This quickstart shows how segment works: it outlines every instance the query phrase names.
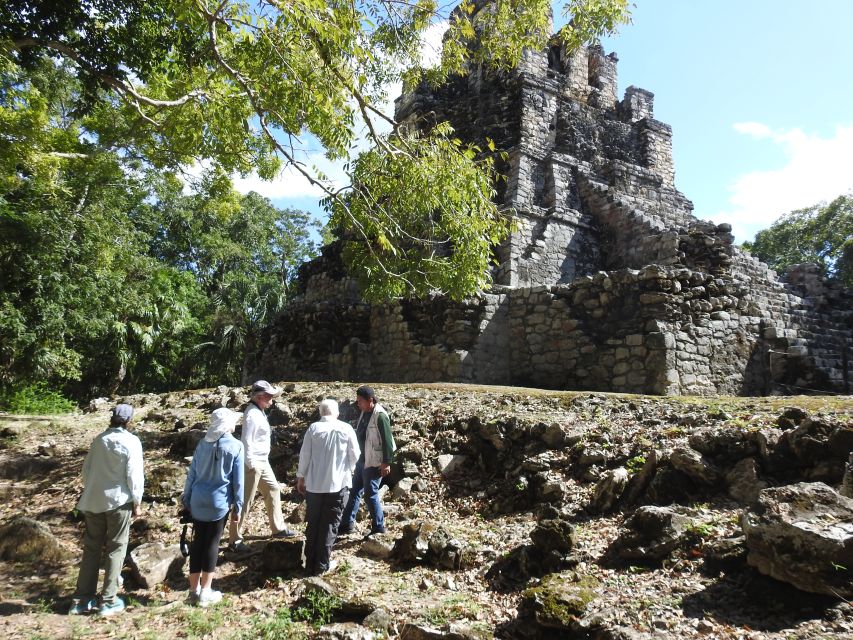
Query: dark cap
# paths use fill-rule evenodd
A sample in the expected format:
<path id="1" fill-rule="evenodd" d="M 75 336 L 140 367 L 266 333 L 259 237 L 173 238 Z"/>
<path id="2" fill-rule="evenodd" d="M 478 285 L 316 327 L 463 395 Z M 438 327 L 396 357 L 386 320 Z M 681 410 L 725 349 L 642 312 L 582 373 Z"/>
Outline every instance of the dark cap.
<path id="1" fill-rule="evenodd" d="M 128 404 L 119 404 L 112 410 L 111 419 L 111 424 L 118 425 L 123 425 L 128 423 L 132 419 L 134 412 L 134 408 Z"/>
<path id="2" fill-rule="evenodd" d="M 369 386 L 360 386 L 356 391 L 356 395 L 366 399 L 376 401 L 376 396 L 373 388 Z"/>

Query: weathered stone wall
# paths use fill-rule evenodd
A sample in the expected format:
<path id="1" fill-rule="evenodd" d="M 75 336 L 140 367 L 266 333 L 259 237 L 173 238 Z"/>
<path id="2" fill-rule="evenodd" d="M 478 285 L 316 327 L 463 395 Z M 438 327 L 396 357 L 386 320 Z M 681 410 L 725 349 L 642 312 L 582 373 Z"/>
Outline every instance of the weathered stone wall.
<path id="1" fill-rule="evenodd" d="M 507 157 L 496 161 L 507 179 L 498 183 L 498 202 L 518 219 L 518 230 L 497 250 L 492 291 L 459 304 L 437 297 L 369 306 L 360 301 L 356 285 L 346 278 L 334 248 L 302 270 L 302 294 L 263 335 L 262 349 L 247 362 L 247 374 L 277 379 L 334 379 L 392 381 L 450 380 L 648 393 L 759 394 L 775 391 L 849 390 L 852 293 L 824 282 L 815 270 L 799 266 L 782 282 L 771 269 L 734 247 L 730 226 L 696 220 L 691 202 L 675 188 L 671 127 L 654 119 L 654 94 L 633 86 L 617 98 L 617 57 L 595 47 L 568 55 L 561 46 L 552 46 L 544 52 L 526 51 L 517 70 L 497 73 L 477 68 L 437 89 L 424 86 L 397 99 L 396 118 L 406 126 L 426 129 L 441 121 L 450 121 L 460 138 L 484 147 L 488 137 Z M 475 12 L 489 5 L 485 0 L 476 0 Z"/>
<path id="2" fill-rule="evenodd" d="M 729 275 L 714 275 L 681 267 L 647 266 L 641 270 L 627 269 L 582 277 L 567 285 L 505 288 L 456 304 L 437 296 L 423 300 L 399 300 L 382 305 L 342 304 L 337 306 L 328 301 L 300 299 L 263 336 L 266 347 L 259 352 L 251 367 L 251 376 L 277 379 L 360 379 L 377 381 L 455 381 L 660 394 L 757 394 L 771 391 L 773 381 L 808 387 L 844 382 L 840 368 L 809 366 L 798 350 L 787 352 L 789 342 L 797 347 L 796 329 L 786 329 L 779 335 L 767 310 L 766 300 Z M 773 354 L 785 342 L 785 357 L 796 357 L 796 362 L 782 364 Z"/>

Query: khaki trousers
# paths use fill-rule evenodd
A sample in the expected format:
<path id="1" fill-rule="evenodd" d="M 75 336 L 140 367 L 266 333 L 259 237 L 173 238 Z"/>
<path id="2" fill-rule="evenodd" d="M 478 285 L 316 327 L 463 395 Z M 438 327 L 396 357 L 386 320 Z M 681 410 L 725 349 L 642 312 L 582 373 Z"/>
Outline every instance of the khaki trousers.
<path id="1" fill-rule="evenodd" d="M 286 527 L 281 509 L 280 486 L 268 461 L 261 462 L 253 462 L 254 468 L 250 469 L 246 464 L 244 478 L 244 495 L 243 508 L 238 524 L 231 520 L 229 527 L 229 541 L 232 545 L 242 541 L 247 516 L 250 511 L 257 491 L 260 491 L 263 497 L 270 526 L 273 534 L 283 531 Z"/>
<path id="2" fill-rule="evenodd" d="M 105 573 L 102 597 L 102 604 L 112 604 L 115 600 L 118 589 L 118 579 L 124 563 L 129 537 L 129 532 L 133 504 L 129 503 L 116 509 L 102 513 L 83 512 L 85 517 L 86 529 L 83 541 L 83 556 L 81 562 L 74 599 L 85 602 L 94 597 L 97 589 L 98 574 L 102 557 L 105 553 Z"/>

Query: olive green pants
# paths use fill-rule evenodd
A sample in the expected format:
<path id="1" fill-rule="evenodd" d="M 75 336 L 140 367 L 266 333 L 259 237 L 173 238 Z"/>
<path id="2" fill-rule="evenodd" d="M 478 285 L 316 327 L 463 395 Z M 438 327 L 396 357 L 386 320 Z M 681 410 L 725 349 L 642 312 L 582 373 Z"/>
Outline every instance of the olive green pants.
<path id="1" fill-rule="evenodd" d="M 94 597 L 97 589 L 98 575 L 102 559 L 104 560 L 105 574 L 102 595 L 102 604 L 114 603 L 118 589 L 118 579 L 123 566 L 128 544 L 133 502 L 116 509 L 101 513 L 84 512 L 86 527 L 86 531 L 83 540 L 83 554 L 74 597 L 84 602 Z"/>

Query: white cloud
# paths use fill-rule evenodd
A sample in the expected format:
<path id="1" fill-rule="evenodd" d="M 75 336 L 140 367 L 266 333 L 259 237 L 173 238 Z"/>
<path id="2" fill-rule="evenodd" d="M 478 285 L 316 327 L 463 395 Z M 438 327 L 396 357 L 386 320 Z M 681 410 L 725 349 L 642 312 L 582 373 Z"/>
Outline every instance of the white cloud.
<path id="1" fill-rule="evenodd" d="M 244 178 L 234 176 L 234 188 L 241 193 L 256 192 L 263 196 L 274 200 L 309 197 L 322 198 L 325 194 L 321 188 L 313 184 L 293 165 L 287 167 L 273 180 L 263 180 L 256 174 L 252 174 Z M 305 161 L 304 168 L 312 175 L 316 176 L 318 168 L 328 178 L 324 183 L 332 189 L 336 189 L 346 184 L 348 180 L 343 170 L 343 162 L 331 162 L 320 154 L 311 154 Z"/>
<path id="2" fill-rule="evenodd" d="M 443 36 L 449 27 L 449 21 L 444 20 L 431 24 L 422 34 L 420 50 L 423 66 L 428 67 L 436 66 L 440 62 L 441 56 Z"/>
<path id="3" fill-rule="evenodd" d="M 760 140 L 767 140 L 777 146 L 786 159 L 785 165 L 779 169 L 754 171 L 741 175 L 732 183 L 728 209 L 711 217 L 717 222 L 731 223 L 738 242 L 752 239 L 755 233 L 769 226 L 784 213 L 832 199 L 853 189 L 853 125 L 838 125 L 833 136 L 827 138 L 809 134 L 797 128 L 786 130 L 775 130 L 761 123 L 747 122 L 734 124 L 735 131 Z"/>

